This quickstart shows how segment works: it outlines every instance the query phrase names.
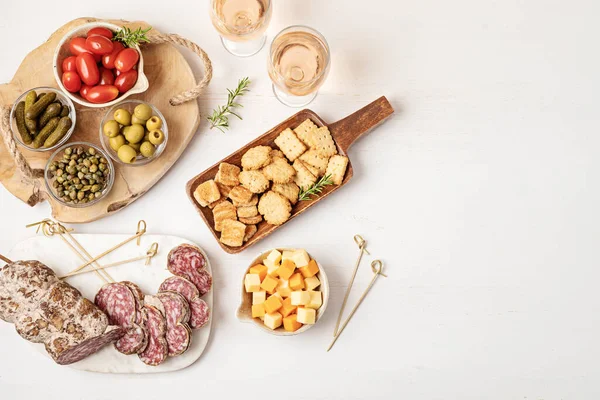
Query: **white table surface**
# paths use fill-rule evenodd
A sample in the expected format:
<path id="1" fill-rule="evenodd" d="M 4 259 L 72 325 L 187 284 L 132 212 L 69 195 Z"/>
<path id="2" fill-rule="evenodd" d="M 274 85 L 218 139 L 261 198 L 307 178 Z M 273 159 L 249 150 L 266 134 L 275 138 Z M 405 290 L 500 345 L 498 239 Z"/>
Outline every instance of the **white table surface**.
<path id="1" fill-rule="evenodd" d="M 79 16 L 146 20 L 164 32 L 176 32 L 195 41 L 208 52 L 214 64 L 214 79 L 200 103 L 203 115 L 225 100 L 225 89 L 245 75 L 253 79 L 252 92 L 242 99 L 244 121 L 232 121 L 230 132 L 208 131 L 206 121 L 177 164 L 148 194 L 118 214 L 77 228 L 78 232 L 129 233 L 141 217 L 148 221 L 149 232 L 179 235 L 201 244 L 211 257 L 215 278 L 214 331 L 206 352 L 194 366 L 180 372 L 151 376 L 111 376 L 87 373 L 53 365 L 35 352 L 5 323 L 0 324 L 0 398 L 113 399 L 127 393 L 129 399 L 193 398 L 378 399 L 594 399 L 600 396 L 597 378 L 600 328 L 597 242 L 600 232 L 598 176 L 600 60 L 598 50 L 600 4 L 596 0 L 408 1 L 289 0 L 276 2 L 269 37 L 287 25 L 306 24 L 321 30 L 332 47 L 332 71 L 318 98 L 310 107 L 331 123 L 384 94 L 398 110 L 392 119 L 356 144 L 350 152 L 356 174 L 350 185 L 248 251 L 231 257 L 221 250 L 186 198 L 183 187 L 188 179 L 295 112 L 274 99 L 266 71 L 266 48 L 250 59 L 234 58 L 222 48 L 207 12 L 207 1 L 171 1 L 35 2 L 31 0 L 4 3 L 0 20 L 2 51 L 0 82 L 9 81 L 24 56 L 64 23 Z M 327 314 L 313 330 L 294 338 L 275 338 L 235 319 L 240 277 L 247 263 L 261 250 L 288 245 L 307 248 L 326 267 L 333 288 Z M 325 352 L 357 252 L 351 237 L 358 232 L 368 240 L 371 253 L 385 262 L 389 278 L 382 277 L 330 354 Z M 0 192 L 0 253 L 35 233 L 23 225 L 49 216 L 49 207 L 43 204 L 30 209 L 2 188 Z M 371 278 L 367 264 L 358 275 L 352 303 Z"/>

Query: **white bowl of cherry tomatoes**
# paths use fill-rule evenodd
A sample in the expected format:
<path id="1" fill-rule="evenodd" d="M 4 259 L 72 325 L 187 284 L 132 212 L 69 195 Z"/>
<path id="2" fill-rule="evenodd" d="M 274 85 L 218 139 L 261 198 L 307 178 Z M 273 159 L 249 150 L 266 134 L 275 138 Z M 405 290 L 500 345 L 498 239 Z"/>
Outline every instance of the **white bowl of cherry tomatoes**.
<path id="1" fill-rule="evenodd" d="M 72 100 L 84 106 L 97 108 L 111 106 L 134 94 L 141 93 L 147 90 L 149 86 L 148 80 L 143 71 L 144 64 L 142 54 L 138 44 L 140 36 L 145 41 L 145 32 L 140 29 L 133 32 L 110 23 L 102 22 L 92 22 L 75 28 L 62 38 L 55 51 L 53 67 L 55 78 L 61 90 Z"/>

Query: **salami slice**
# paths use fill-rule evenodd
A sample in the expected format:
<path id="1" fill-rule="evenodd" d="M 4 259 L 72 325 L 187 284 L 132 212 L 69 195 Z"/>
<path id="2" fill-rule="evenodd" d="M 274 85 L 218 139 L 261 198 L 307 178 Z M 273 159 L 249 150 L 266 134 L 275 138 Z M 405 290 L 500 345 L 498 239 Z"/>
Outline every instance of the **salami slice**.
<path id="1" fill-rule="evenodd" d="M 209 272 L 205 269 L 206 263 L 206 259 L 200 250 L 194 246 L 186 244 L 182 244 L 172 249 L 169 253 L 167 259 L 167 264 L 169 271 L 175 275 L 183 277 L 189 280 L 196 286 L 199 291 L 201 296 L 208 292 L 211 288 L 212 284 L 212 278 Z"/>
<path id="2" fill-rule="evenodd" d="M 144 315 L 142 311 L 144 304 L 144 295 L 140 288 L 135 283 L 128 281 L 122 281 L 121 283 L 126 286 L 130 289 L 134 297 L 136 306 L 136 323 L 142 325 L 144 321 Z"/>
<path id="3" fill-rule="evenodd" d="M 127 355 L 134 354 L 138 354 L 144 351 L 147 346 L 148 342 L 148 333 L 145 327 L 141 326 L 137 324 L 133 324 L 133 325 L 126 329 L 125 335 L 120 338 L 115 344 L 115 348 L 120 352 Z"/>
<path id="4" fill-rule="evenodd" d="M 134 295 L 128 287 L 120 283 L 108 283 L 102 287 L 95 297 L 95 304 L 103 311 L 107 314 L 110 324 L 125 327 L 131 326 L 136 321 L 136 301 Z"/>
<path id="5" fill-rule="evenodd" d="M 46 350 L 58 364 L 65 365 L 71 364 L 81 360 L 97 352 L 107 345 L 112 343 L 119 339 L 124 333 L 124 329 L 116 326 L 109 326 L 105 333 L 98 336 L 86 339 L 80 343 L 67 346 L 68 340 L 63 337 L 58 337 L 46 344 Z"/>
<path id="6" fill-rule="evenodd" d="M 168 344 L 169 356 L 175 356 L 184 353 L 189 347 L 191 343 L 192 333 L 188 324 L 190 313 L 189 305 L 183 296 L 175 292 L 161 292 L 157 295 L 163 304 L 165 311 L 165 316 L 167 324 L 167 332 L 166 337 Z"/>
<path id="7" fill-rule="evenodd" d="M 144 300 L 144 304 L 146 305 L 150 305 L 156 308 L 160 311 L 163 316 L 165 315 L 165 311 L 164 307 L 162 303 L 158 297 L 153 295 L 145 295 Z"/>
<path id="8" fill-rule="evenodd" d="M 145 305 L 143 310 L 145 315 L 145 324 L 149 337 L 148 344 L 145 350 L 138 355 L 141 361 L 148 365 L 155 366 L 160 364 L 166 360 L 168 355 L 168 343 L 166 339 L 167 325 L 164 317 L 160 310 L 153 306 L 149 305 Z"/>
<path id="9" fill-rule="evenodd" d="M 159 292 L 170 291 L 176 292 L 182 295 L 189 303 L 191 315 L 189 324 L 192 329 L 196 329 L 205 325 L 209 319 L 209 309 L 207 304 L 204 300 L 200 299 L 200 292 L 194 284 L 185 278 L 175 276 L 167 279 L 160 285 Z"/>

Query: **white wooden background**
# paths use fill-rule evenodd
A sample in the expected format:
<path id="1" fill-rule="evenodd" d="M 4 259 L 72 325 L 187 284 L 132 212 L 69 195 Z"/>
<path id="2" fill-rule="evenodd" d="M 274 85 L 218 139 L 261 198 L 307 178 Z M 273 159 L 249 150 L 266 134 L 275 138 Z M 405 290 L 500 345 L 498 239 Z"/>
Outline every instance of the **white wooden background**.
<path id="1" fill-rule="evenodd" d="M 290 24 L 307 24 L 321 31 L 330 43 L 333 62 L 329 79 L 311 108 L 332 123 L 384 94 L 398 111 L 390 121 L 356 144 L 350 152 L 356 177 L 346 188 L 245 253 L 233 257 L 222 252 L 185 197 L 184 184 L 191 177 L 295 112 L 274 99 L 266 71 L 266 49 L 250 59 L 237 59 L 224 51 L 208 18 L 208 1 L 4 1 L 0 18 L 2 53 L 0 81 L 8 81 L 28 51 L 42 43 L 59 25 L 80 16 L 146 20 L 164 32 L 176 32 L 199 43 L 212 58 L 215 73 L 211 86 L 200 102 L 203 114 L 225 101 L 225 90 L 245 75 L 253 79 L 252 92 L 242 100 L 244 121 L 233 121 L 227 134 L 207 130 L 205 121 L 179 162 L 152 190 L 132 206 L 107 219 L 77 227 L 79 232 L 128 233 L 140 218 L 148 220 L 149 232 L 180 235 L 201 244 L 211 256 L 215 273 L 214 332 L 206 352 L 196 364 L 184 371 L 156 376 L 108 376 L 80 372 L 57 366 L 41 358 L 6 324 L 0 324 L 0 398 L 87 399 L 140 399 L 179 398 L 394 399 L 597 399 L 600 325 L 599 274 L 598 269 L 600 147 L 598 102 L 600 62 L 598 50 L 600 4 L 593 0 L 492 0 L 420 1 L 276 0 L 269 37 Z M 275 338 L 235 320 L 240 277 L 247 263 L 261 250 L 286 245 L 305 247 L 325 265 L 332 284 L 330 307 L 324 319 L 312 330 L 295 338 Z M 325 352 L 357 251 L 351 237 L 358 232 L 368 240 L 372 254 L 385 261 L 389 278 L 381 279 L 331 353 Z M 23 225 L 50 216 L 46 204 L 30 209 L 1 188 L 0 193 L 0 253 L 35 233 Z M 356 293 L 367 285 L 371 274 L 365 265 L 356 282 Z"/>

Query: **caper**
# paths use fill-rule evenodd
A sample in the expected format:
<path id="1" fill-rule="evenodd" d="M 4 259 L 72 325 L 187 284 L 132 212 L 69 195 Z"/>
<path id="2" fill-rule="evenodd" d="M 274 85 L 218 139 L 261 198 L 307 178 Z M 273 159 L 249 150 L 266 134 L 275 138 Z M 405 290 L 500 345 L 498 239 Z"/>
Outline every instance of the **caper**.
<path id="1" fill-rule="evenodd" d="M 98 166 L 96 164 L 92 164 L 89 169 L 91 173 L 92 172 L 93 173 L 97 171 L 98 170 Z"/>

